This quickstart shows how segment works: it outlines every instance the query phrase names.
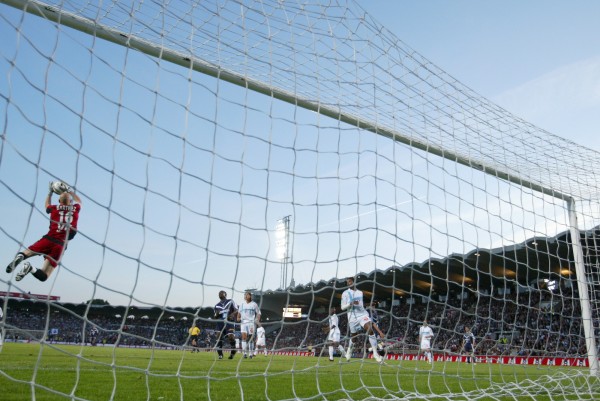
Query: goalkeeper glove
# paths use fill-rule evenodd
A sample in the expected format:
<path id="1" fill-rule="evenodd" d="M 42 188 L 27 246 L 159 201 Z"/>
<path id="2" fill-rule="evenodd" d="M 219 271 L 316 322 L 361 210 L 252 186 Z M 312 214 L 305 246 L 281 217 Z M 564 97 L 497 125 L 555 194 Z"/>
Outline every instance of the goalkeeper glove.
<path id="1" fill-rule="evenodd" d="M 53 181 L 50 181 L 49 184 L 49 191 L 48 196 L 50 196 L 51 197 L 53 193 Z"/>

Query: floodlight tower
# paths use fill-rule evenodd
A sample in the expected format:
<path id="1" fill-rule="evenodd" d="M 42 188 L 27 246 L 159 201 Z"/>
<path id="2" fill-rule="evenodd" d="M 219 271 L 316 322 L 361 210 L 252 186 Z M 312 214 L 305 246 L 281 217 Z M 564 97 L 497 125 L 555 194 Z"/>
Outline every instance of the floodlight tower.
<path id="1" fill-rule="evenodd" d="M 281 268 L 280 287 L 283 289 L 287 288 L 288 263 L 289 261 L 289 225 L 291 216 L 288 215 L 277 221 L 275 233 L 276 239 L 276 246 L 277 256 L 281 263 Z"/>

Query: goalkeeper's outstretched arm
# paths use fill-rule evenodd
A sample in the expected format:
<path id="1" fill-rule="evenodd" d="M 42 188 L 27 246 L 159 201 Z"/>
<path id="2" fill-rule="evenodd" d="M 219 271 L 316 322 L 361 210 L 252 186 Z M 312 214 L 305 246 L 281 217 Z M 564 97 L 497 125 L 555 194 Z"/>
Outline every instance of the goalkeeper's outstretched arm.
<path id="1" fill-rule="evenodd" d="M 70 192 L 71 197 L 72 197 L 74 202 L 77 203 L 81 204 L 82 202 L 80 197 L 74 192 Z"/>
<path id="2" fill-rule="evenodd" d="M 45 209 L 48 209 L 50 207 L 51 203 L 52 192 L 49 192 L 46 197 L 45 200 Z"/>

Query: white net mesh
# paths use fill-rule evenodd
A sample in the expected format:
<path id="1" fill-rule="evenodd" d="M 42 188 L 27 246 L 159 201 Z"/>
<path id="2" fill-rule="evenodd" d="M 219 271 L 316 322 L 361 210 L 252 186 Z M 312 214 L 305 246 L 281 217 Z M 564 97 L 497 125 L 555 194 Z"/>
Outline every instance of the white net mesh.
<path id="1" fill-rule="evenodd" d="M 6 343 L 0 357 L 0 381 L 15 398 L 127 399 L 434 399 L 593 399 L 598 397 L 596 348 L 598 268 L 599 185 L 595 170 L 600 154 L 534 127 L 478 95 L 400 41 L 352 2 L 308 1 L 34 2 L 3 0 L 0 9 L 0 112 L 3 131 L 0 152 L 0 188 L 5 210 L 0 228 L 2 254 L 8 259 L 37 240 L 48 223 L 42 203 L 49 179 L 62 178 L 84 198 L 80 230 L 51 279 L 42 284 L 30 276 L 16 283 L 14 273 L 1 277 Z M 199 348 L 211 352 L 218 342 L 212 310 L 222 289 L 240 305 L 249 287 L 260 305 L 267 338 L 267 358 L 219 360 L 215 352 L 190 353 L 190 325 L 197 318 L 202 329 Z M 361 336 L 349 363 L 334 348 L 332 364 L 325 332 L 330 306 L 338 307 L 342 346 L 347 348 L 347 315 L 339 310 L 345 276 L 355 275 L 367 303 L 376 300 L 386 363 L 372 363 L 368 340 Z M 428 365 L 418 339 L 419 327 L 426 318 L 433 330 L 433 364 Z M 477 365 L 467 364 L 462 342 L 465 326 L 474 328 Z M 28 293 L 43 295 L 35 302 L 14 300 Z M 82 347 L 92 340 L 103 348 Z M 23 341 L 35 341 L 33 352 Z"/>

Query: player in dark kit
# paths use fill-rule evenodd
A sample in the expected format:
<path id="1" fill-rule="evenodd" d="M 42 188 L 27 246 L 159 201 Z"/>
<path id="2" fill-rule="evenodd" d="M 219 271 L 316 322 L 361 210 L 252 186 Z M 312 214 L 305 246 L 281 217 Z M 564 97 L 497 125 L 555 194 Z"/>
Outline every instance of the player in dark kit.
<path id="1" fill-rule="evenodd" d="M 220 320 L 218 327 L 220 331 L 216 346 L 219 359 L 223 359 L 223 341 L 225 336 L 228 339 L 231 347 L 231 352 L 228 359 L 233 359 L 236 352 L 236 347 L 234 331 L 235 331 L 233 322 L 237 319 L 238 312 L 238 308 L 235 302 L 231 299 L 227 299 L 227 293 L 223 290 L 219 292 L 219 297 L 220 301 L 214 306 L 214 318 Z"/>
<path id="2" fill-rule="evenodd" d="M 72 240 L 77 232 L 77 226 L 81 204 L 81 200 L 77 194 L 67 184 L 61 183 L 61 188 L 62 192 L 59 196 L 59 201 L 57 205 L 51 204 L 51 199 L 53 192 L 52 183 L 50 183 L 50 189 L 45 201 L 45 207 L 46 211 L 50 216 L 50 225 L 48 233 L 35 243 L 16 255 L 14 259 L 6 268 L 6 273 L 11 273 L 19 263 L 32 256 L 39 255 L 43 255 L 45 260 L 41 268 L 39 269 L 34 268 L 29 262 L 25 262 L 21 271 L 16 275 L 15 280 L 18 281 L 22 280 L 26 275 L 30 273 L 40 281 L 46 281 L 57 266 L 61 259 L 69 241 Z"/>
<path id="3" fill-rule="evenodd" d="M 475 341 L 475 337 L 471 330 L 469 326 L 464 327 L 465 332 L 463 335 L 463 352 L 467 354 L 467 363 L 473 363 L 473 365 L 476 365 L 476 362 L 474 354 Z"/>
<path id="4" fill-rule="evenodd" d="M 385 339 L 385 335 L 379 326 L 379 319 L 377 309 L 376 309 L 379 305 L 379 301 L 372 301 L 367 311 L 371 319 L 372 323 L 372 327 L 377 339 L 378 345 L 378 351 L 380 355 L 384 355 L 383 345 L 382 341 Z"/>

